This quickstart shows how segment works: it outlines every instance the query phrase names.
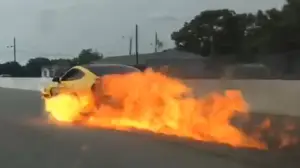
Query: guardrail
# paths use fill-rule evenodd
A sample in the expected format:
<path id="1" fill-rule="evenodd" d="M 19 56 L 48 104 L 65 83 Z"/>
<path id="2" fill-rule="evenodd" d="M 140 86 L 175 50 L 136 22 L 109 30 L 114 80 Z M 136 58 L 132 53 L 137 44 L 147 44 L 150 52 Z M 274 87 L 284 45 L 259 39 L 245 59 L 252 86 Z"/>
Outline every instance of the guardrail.
<path id="1" fill-rule="evenodd" d="M 250 104 L 251 111 L 256 112 L 275 114 L 295 115 L 300 116 L 300 81 L 296 80 L 233 80 L 199 79 L 193 79 L 189 80 L 183 80 L 187 85 L 194 90 L 195 95 L 202 96 L 215 91 L 221 91 L 227 89 L 237 89 L 241 90 L 246 100 Z M 6 88 L 10 88 L 28 90 L 41 90 L 43 87 L 51 82 L 51 78 L 16 78 L 0 77 L 0 87 Z"/>

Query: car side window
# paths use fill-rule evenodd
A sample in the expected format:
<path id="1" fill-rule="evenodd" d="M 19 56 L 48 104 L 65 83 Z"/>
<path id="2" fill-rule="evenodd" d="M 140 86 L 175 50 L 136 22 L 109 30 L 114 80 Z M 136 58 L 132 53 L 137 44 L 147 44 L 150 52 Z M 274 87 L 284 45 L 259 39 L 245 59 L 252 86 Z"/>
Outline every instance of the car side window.
<path id="1" fill-rule="evenodd" d="M 65 74 L 61 79 L 61 81 L 70 81 L 80 79 L 84 76 L 84 74 L 81 70 L 77 69 L 73 68 L 75 69 L 72 69 Z"/>

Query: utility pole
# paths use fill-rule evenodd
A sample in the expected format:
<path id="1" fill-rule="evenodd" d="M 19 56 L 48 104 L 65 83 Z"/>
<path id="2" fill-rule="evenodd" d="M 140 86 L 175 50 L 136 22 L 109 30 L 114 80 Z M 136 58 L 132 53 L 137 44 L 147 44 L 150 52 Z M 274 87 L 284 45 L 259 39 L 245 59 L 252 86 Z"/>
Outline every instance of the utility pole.
<path id="1" fill-rule="evenodd" d="M 136 29 L 135 34 L 136 32 L 135 36 L 136 40 L 135 39 L 136 44 L 136 48 L 135 46 L 136 52 L 136 65 L 140 64 L 139 63 L 138 52 L 138 26 L 136 23 Z"/>
<path id="2" fill-rule="evenodd" d="M 129 54 L 131 57 L 132 53 L 132 37 L 130 37 L 129 42 Z"/>
<path id="3" fill-rule="evenodd" d="M 157 45 L 158 40 L 158 36 L 156 31 L 155 33 L 155 44 L 154 42 L 155 46 L 155 54 L 157 51 L 157 47 L 158 43 Z"/>
<path id="4" fill-rule="evenodd" d="M 7 46 L 7 48 L 13 48 L 14 56 L 14 62 L 16 62 L 16 39 L 14 36 L 13 41 L 13 45 Z"/>
<path id="5" fill-rule="evenodd" d="M 16 38 L 14 37 L 13 43 L 14 57 L 14 62 L 16 62 Z"/>

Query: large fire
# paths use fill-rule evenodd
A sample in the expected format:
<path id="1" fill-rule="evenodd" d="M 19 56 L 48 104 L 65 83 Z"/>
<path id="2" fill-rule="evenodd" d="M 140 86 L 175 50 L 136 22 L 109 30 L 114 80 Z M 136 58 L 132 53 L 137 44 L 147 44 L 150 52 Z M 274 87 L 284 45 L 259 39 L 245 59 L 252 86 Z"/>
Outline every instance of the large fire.
<path id="1" fill-rule="evenodd" d="M 192 90 L 180 81 L 152 71 L 151 69 L 144 72 L 125 75 L 113 75 L 103 77 L 103 85 L 105 94 L 110 96 L 116 103 L 106 104 L 102 105 L 92 116 L 86 120 L 83 124 L 87 126 L 111 128 L 122 130 L 131 130 L 132 128 L 152 131 L 152 132 L 191 138 L 202 141 L 228 144 L 235 147 L 246 147 L 262 149 L 267 149 L 266 145 L 258 139 L 247 135 L 235 126 L 230 123 L 231 119 L 239 113 L 243 114 L 247 114 L 248 108 L 247 104 L 243 98 L 241 92 L 237 90 L 228 90 L 223 93 L 214 93 L 202 98 L 197 98 L 192 95 Z M 87 96 L 83 94 L 78 97 L 67 93 L 45 100 L 46 111 L 49 112 L 51 117 L 58 121 L 65 122 L 73 122 L 79 118 L 79 114 L 86 105 L 91 101 L 91 97 Z"/>

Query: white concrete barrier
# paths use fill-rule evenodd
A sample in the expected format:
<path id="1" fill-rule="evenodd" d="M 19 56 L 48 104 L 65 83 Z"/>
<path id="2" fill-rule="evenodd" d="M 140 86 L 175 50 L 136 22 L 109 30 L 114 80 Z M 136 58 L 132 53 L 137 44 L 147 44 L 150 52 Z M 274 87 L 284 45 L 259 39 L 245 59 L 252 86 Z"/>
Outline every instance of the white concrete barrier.
<path id="1" fill-rule="evenodd" d="M 52 79 L 50 78 L 14 78 L 4 77 L 0 77 L 0 87 L 7 88 L 12 88 L 16 89 L 29 90 L 38 91 L 42 89 L 45 86 L 50 83 Z"/>
<path id="2" fill-rule="evenodd" d="M 246 100 L 250 104 L 251 111 L 256 112 L 268 113 L 273 114 L 278 114 L 293 115 L 300 116 L 300 81 L 292 80 L 294 81 L 284 80 L 209 80 L 205 79 L 203 80 L 184 80 L 185 83 L 194 90 L 194 93 L 199 96 L 202 96 L 211 92 L 217 91 L 221 91 L 227 89 L 237 89 L 241 90 Z M 21 89 L 28 90 L 40 90 L 46 85 L 51 82 L 51 78 L 10 78 L 4 77 L 0 79 L 0 87 L 9 88 Z"/>
<path id="3" fill-rule="evenodd" d="M 300 116 L 300 81 L 294 80 L 185 80 L 187 85 L 194 89 L 194 93 L 199 96 L 201 96 L 214 91 L 222 91 L 226 89 L 238 89 L 242 91 L 244 97 L 250 106 L 252 112 L 268 113 L 273 114 L 279 114 L 295 116 Z"/>

